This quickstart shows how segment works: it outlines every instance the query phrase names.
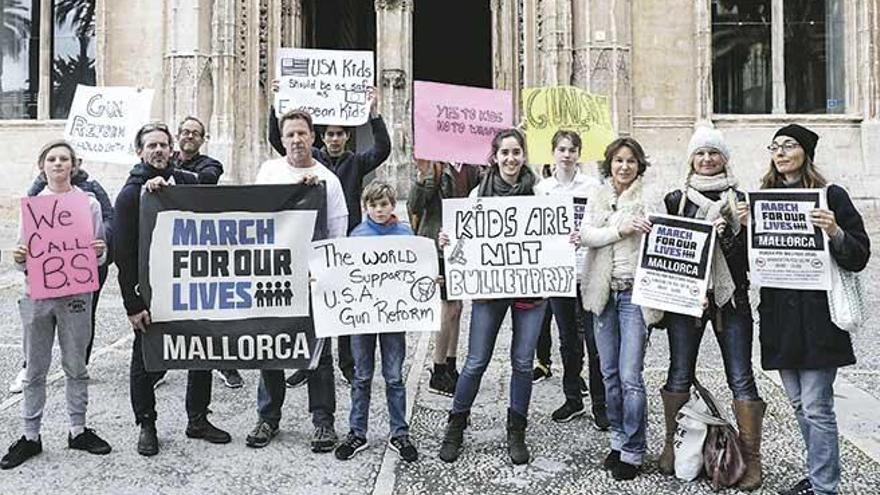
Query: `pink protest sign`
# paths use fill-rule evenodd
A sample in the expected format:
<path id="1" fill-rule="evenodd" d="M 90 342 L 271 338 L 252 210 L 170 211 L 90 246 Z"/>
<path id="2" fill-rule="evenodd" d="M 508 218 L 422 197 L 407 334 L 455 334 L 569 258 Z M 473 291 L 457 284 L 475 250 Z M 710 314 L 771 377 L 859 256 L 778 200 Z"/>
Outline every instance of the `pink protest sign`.
<path id="1" fill-rule="evenodd" d="M 28 249 L 26 264 L 30 297 L 34 299 L 45 299 L 92 292 L 98 289 L 97 260 L 95 251 L 90 245 L 95 237 L 88 197 L 82 192 L 43 195 L 21 199 L 24 241 Z"/>
<path id="2" fill-rule="evenodd" d="M 475 164 L 486 164 L 491 142 L 495 134 L 500 130 L 512 127 L 513 123 L 512 92 L 420 81 L 414 81 L 414 153 L 416 158 Z"/>

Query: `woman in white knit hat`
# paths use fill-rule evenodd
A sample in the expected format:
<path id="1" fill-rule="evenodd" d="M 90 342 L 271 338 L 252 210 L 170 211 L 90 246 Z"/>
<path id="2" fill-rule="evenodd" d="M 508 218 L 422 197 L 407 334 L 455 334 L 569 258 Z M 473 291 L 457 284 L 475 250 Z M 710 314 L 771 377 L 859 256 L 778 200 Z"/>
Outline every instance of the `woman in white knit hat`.
<path id="1" fill-rule="evenodd" d="M 663 402 L 666 427 L 666 441 L 658 463 L 661 473 L 672 474 L 674 470 L 673 436 L 676 428 L 676 414 L 689 397 L 689 392 L 694 380 L 697 357 L 706 324 L 711 321 L 722 355 L 727 382 L 734 399 L 733 404 L 748 469 L 738 485 L 741 490 L 757 489 L 762 483 L 760 453 L 761 428 L 765 405 L 758 394 L 752 369 L 753 326 L 748 296 L 748 264 L 745 219 L 738 212 L 738 204 L 744 204 L 745 195 L 737 189 L 738 183 L 729 166 L 730 151 L 720 131 L 705 127 L 698 127 L 688 145 L 688 167 L 683 187 L 667 194 L 663 200 L 668 214 L 714 222 L 717 237 L 712 263 L 706 308 L 701 318 L 667 312 L 665 323 L 669 340 L 670 362 L 666 383 L 660 391 Z"/>

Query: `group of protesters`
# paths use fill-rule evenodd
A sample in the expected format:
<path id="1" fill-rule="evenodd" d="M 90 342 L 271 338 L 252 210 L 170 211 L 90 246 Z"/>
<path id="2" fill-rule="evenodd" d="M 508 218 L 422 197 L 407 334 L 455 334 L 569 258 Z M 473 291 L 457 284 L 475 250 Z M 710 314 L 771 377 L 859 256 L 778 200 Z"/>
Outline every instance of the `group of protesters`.
<path id="1" fill-rule="evenodd" d="M 642 181 L 649 164 L 646 152 L 636 138 L 621 137 L 608 144 L 598 168 L 580 162 L 584 142 L 575 131 L 560 130 L 548 144 L 555 160 L 543 179 L 529 165 L 524 133 L 514 127 L 495 134 L 485 165 L 415 160 L 415 178 L 408 196 L 409 222 L 394 215 L 398 195 L 391 184 L 366 178 L 388 158 L 392 143 L 373 94 L 369 103 L 373 145 L 363 152 L 348 151 L 351 128 L 331 125 L 322 128 L 323 148 L 313 147 L 316 135 L 310 114 L 293 110 L 270 122 L 270 141 L 282 157 L 262 163 L 255 184 L 326 184 L 327 238 L 364 235 L 419 235 L 436 239 L 441 276 L 449 235 L 441 229 L 444 198 L 562 195 L 586 201 L 582 222 L 569 239 L 576 253 L 578 285 L 575 297 L 472 300 L 466 357 L 459 371 L 456 357 L 463 304 L 448 298 L 440 276 L 441 324 L 434 343 L 429 391 L 453 398 L 438 458 L 451 463 L 460 457 L 473 405 L 506 314 L 511 313 L 510 387 L 506 429 L 506 447 L 513 465 L 531 461 L 526 435 L 533 383 L 550 375 L 549 361 L 534 358 L 552 315 L 559 332 L 564 402 L 550 419 L 565 424 L 585 414 L 588 395 L 595 427 L 608 431 L 609 448 L 599 463 L 618 481 L 636 479 L 647 459 L 647 394 L 642 373 L 650 330 L 665 329 L 671 355 L 666 380 L 660 390 L 666 435 L 657 462 L 661 474 L 672 475 L 675 468 L 674 440 L 678 411 L 689 401 L 702 335 L 709 322 L 720 348 L 746 467 L 736 487 L 750 491 L 762 486 L 762 427 L 765 410 L 752 369 L 753 318 L 750 301 L 746 226 L 750 220 L 746 196 L 733 171 L 731 151 L 720 131 L 699 126 L 689 141 L 681 185 L 665 195 L 661 204 L 650 204 Z M 143 334 L 151 330 L 150 310 L 138 287 L 140 195 L 181 184 L 216 184 L 223 172 L 221 163 L 199 152 L 207 136 L 203 122 L 188 116 L 178 125 L 176 152 L 171 128 L 159 123 L 145 125 L 136 134 L 135 148 L 139 158 L 113 205 L 102 187 L 82 169 L 74 147 L 64 141 L 48 142 L 38 154 L 39 173 L 28 195 L 62 194 L 80 190 L 89 196 L 101 285 L 106 277 L 108 263 L 115 262 L 126 313 L 134 333 L 130 370 L 131 407 L 140 430 L 136 450 L 145 457 L 159 453 L 155 388 L 165 374 L 144 369 Z M 833 387 L 837 369 L 855 362 L 850 336 L 831 321 L 826 291 L 760 288 L 759 327 L 762 368 L 779 371 L 807 448 L 807 476 L 785 494 L 837 494 L 840 470 Z M 378 343 L 389 412 L 389 445 L 406 461 L 418 460 L 418 451 L 409 434 L 402 372 L 406 349 L 405 333 L 390 333 L 337 339 L 339 369 L 351 388 L 350 432 L 340 441 L 334 428 L 336 407 L 332 349 L 328 338 L 313 370 L 299 370 L 285 378 L 284 370 L 261 369 L 257 403 L 258 419 L 245 444 L 264 448 L 278 434 L 285 389 L 306 384 L 314 431 L 311 441 L 312 452 L 332 452 L 343 461 L 365 449 L 371 386 Z M 19 305 L 22 318 L 24 365 L 13 389 L 22 390 L 23 434 L 0 461 L 2 469 L 13 468 L 41 452 L 41 421 L 46 395 L 46 381 L 56 329 L 61 350 L 70 423 L 68 446 L 95 454 L 109 454 L 111 446 L 86 425 L 89 358 L 94 337 L 95 310 L 100 292 L 33 300 L 27 287 Z M 638 306 L 631 301 L 640 240 L 651 228 L 652 212 L 710 221 L 717 239 L 701 318 Z M 828 235 L 831 256 L 842 269 L 858 273 L 867 263 L 871 248 L 861 217 L 844 188 L 828 183 L 814 162 L 819 135 L 793 123 L 768 136 L 769 164 L 760 189 L 826 189 L 828 207 L 811 210 L 810 221 Z M 228 444 L 232 436 L 209 421 L 212 370 L 189 370 L 186 390 L 187 437 Z M 13 254 L 15 265 L 24 270 L 29 252 L 23 241 Z M 233 369 L 222 372 L 227 387 L 242 387 L 242 376 Z M 580 377 L 587 357 L 590 386 Z"/>

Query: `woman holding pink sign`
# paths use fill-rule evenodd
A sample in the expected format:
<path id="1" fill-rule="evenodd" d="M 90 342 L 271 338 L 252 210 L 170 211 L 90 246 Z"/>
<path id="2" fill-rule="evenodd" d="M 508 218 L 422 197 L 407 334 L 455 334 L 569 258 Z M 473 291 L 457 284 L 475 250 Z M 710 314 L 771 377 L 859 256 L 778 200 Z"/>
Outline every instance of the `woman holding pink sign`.
<path id="1" fill-rule="evenodd" d="M 32 287 L 26 282 L 24 297 L 18 302 L 23 324 L 24 347 L 27 365 L 23 391 L 22 417 L 24 421 L 24 435 L 9 447 L 9 451 L 0 460 L 0 469 L 11 469 L 43 451 L 40 434 L 42 414 L 46 398 L 46 378 L 52 357 L 52 349 L 57 329 L 62 365 L 66 378 L 66 397 L 70 425 L 68 437 L 69 448 L 87 451 L 93 454 L 108 454 L 111 450 L 110 445 L 85 426 L 88 397 L 88 374 L 86 366 L 86 356 L 91 334 L 91 292 L 44 299 L 31 298 Z M 38 166 L 47 179 L 47 187 L 39 195 L 58 195 L 83 191 L 71 184 L 71 178 L 76 171 L 77 163 L 75 152 L 70 144 L 64 141 L 53 141 L 44 146 L 39 155 Z M 88 198 L 94 238 L 91 244 L 100 266 L 106 262 L 106 250 L 100 204 L 91 194 Z M 13 255 L 17 267 L 24 272 L 27 258 L 36 254 L 30 253 L 24 239 L 24 212 L 22 212 L 21 232 L 18 246 Z M 62 212 L 53 221 L 61 222 Z"/>

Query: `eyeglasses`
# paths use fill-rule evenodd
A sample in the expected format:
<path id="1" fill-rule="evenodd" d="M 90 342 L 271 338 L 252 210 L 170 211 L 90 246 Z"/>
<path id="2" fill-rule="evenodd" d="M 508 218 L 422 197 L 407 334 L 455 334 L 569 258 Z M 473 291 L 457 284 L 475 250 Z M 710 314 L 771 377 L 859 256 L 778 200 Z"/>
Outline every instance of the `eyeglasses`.
<path id="1" fill-rule="evenodd" d="M 145 134 L 149 132 L 155 131 L 157 130 L 165 132 L 169 132 L 168 126 L 163 123 L 150 123 L 145 125 L 140 129 L 139 134 Z"/>
<path id="2" fill-rule="evenodd" d="M 197 130 L 194 130 L 183 129 L 179 130 L 179 135 L 183 137 L 202 137 L 202 132 Z"/>
<path id="3" fill-rule="evenodd" d="M 785 153 L 788 153 L 800 147 L 799 143 L 792 141 L 787 141 L 779 145 L 773 142 L 771 145 L 767 146 L 767 150 L 772 154 L 774 154 L 780 150 L 781 150 Z"/>

